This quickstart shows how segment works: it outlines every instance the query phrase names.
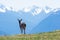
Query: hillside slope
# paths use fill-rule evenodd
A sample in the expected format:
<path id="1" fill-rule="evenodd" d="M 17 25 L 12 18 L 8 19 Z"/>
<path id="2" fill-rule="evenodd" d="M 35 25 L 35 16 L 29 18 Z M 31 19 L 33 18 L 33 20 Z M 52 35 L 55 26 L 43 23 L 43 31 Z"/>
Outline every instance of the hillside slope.
<path id="1" fill-rule="evenodd" d="M 55 13 L 53 13 L 43 20 L 33 29 L 32 30 L 31 32 L 36 33 L 43 32 L 47 32 L 55 30 L 60 30 L 60 9 L 58 13 L 58 11 Z"/>
<path id="2" fill-rule="evenodd" d="M 20 35 L 10 36 L 0 36 L 0 40 L 60 40 L 60 31 L 55 31 L 51 32 L 47 32 L 38 34 L 30 34 L 22 35 L 24 34 Z"/>

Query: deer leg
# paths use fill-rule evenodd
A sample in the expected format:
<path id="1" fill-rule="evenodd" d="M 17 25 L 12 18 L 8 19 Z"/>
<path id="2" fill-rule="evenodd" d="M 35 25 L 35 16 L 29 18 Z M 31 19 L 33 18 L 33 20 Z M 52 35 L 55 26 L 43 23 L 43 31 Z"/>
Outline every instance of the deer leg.
<path id="1" fill-rule="evenodd" d="M 23 29 L 21 28 L 20 27 L 21 31 L 21 35 L 23 33 Z"/>
<path id="2" fill-rule="evenodd" d="M 25 27 L 24 29 L 24 35 L 25 33 Z"/>
<path id="3" fill-rule="evenodd" d="M 24 29 L 24 33 L 25 35 L 25 31 Z"/>

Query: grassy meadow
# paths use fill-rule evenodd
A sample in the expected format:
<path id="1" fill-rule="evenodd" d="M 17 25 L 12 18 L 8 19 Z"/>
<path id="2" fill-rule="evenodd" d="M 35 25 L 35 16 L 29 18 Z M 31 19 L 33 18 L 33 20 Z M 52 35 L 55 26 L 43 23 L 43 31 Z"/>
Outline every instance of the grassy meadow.
<path id="1" fill-rule="evenodd" d="M 0 40 L 60 40 L 60 31 L 55 31 L 51 32 L 45 32 L 37 34 L 24 34 L 26 35 L 22 34 L 9 36 L 0 36 Z"/>

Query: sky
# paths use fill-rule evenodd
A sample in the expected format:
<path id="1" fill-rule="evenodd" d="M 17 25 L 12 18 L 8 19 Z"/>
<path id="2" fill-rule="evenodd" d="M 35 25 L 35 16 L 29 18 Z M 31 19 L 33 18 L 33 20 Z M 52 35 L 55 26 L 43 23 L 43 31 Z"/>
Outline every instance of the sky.
<path id="1" fill-rule="evenodd" d="M 32 7 L 33 5 L 37 5 L 36 6 L 44 8 L 46 6 L 48 6 L 52 8 L 60 8 L 60 0 L 1 0 L 0 3 L 1 4 L 2 4 L 7 8 L 10 10 L 9 8 L 11 8 L 12 6 L 13 10 L 18 11 L 24 9 L 22 8 Z"/>

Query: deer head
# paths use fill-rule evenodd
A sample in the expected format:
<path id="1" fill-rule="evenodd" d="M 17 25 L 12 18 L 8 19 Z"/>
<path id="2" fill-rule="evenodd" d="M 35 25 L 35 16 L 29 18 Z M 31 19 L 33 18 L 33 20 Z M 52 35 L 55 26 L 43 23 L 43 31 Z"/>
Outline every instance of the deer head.
<path id="1" fill-rule="evenodd" d="M 19 20 L 18 18 L 19 25 L 20 24 L 21 24 L 22 19 Z"/>

